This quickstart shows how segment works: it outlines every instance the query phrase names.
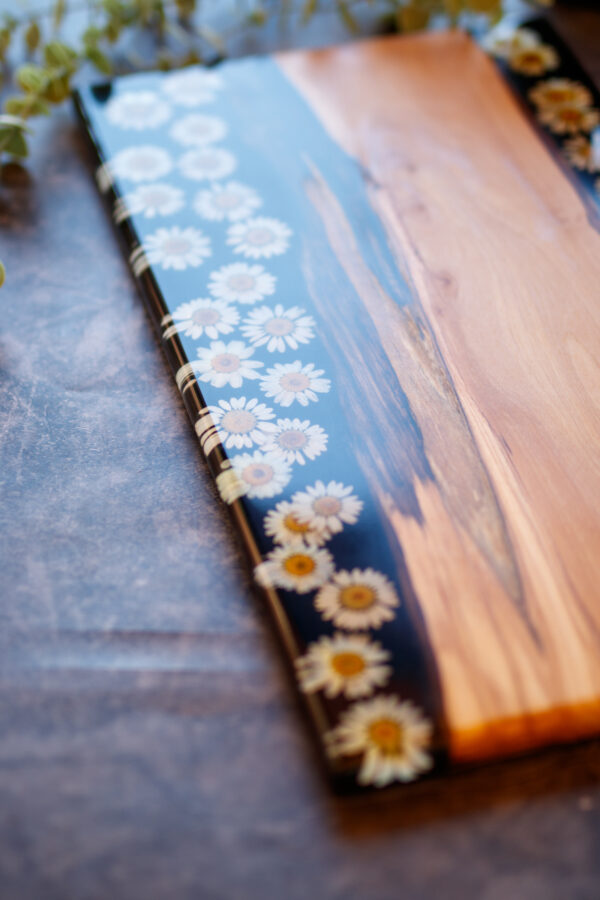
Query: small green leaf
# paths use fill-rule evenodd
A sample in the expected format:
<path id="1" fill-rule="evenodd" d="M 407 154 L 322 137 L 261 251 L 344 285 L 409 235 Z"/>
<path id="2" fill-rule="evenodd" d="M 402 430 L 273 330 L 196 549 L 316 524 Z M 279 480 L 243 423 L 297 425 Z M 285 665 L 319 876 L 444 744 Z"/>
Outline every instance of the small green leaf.
<path id="1" fill-rule="evenodd" d="M 0 152 L 2 152 L 17 157 L 26 157 L 28 154 L 27 142 L 22 129 L 17 126 L 8 126 L 4 127 L 0 125 Z"/>
<path id="2" fill-rule="evenodd" d="M 6 277 L 6 270 L 4 265 L 0 260 L 0 288 L 4 285 Z"/>
<path id="3" fill-rule="evenodd" d="M 359 31 L 359 26 L 347 3 L 342 0 L 338 0 L 337 9 L 338 7 L 338 12 L 343 22 L 350 32 L 356 35 Z"/>
<path id="4" fill-rule="evenodd" d="M 96 45 L 103 36 L 101 29 L 96 26 L 90 26 L 82 33 L 82 41 L 85 46 Z"/>
<path id="5" fill-rule="evenodd" d="M 428 25 L 430 15 L 429 11 L 424 9 L 414 2 L 401 8 L 398 13 L 398 26 L 400 31 L 408 33 L 423 29 Z"/>
<path id="6" fill-rule="evenodd" d="M 58 104 L 64 101 L 70 95 L 70 81 L 68 76 L 60 73 L 60 71 L 55 74 L 51 74 L 47 82 L 46 89 L 42 92 L 42 96 L 51 103 Z"/>
<path id="7" fill-rule="evenodd" d="M 65 0 L 56 0 L 54 7 L 53 14 L 53 30 L 55 31 L 59 29 L 63 21 L 66 9 L 66 4 Z"/>
<path id="8" fill-rule="evenodd" d="M 21 97 L 12 97 L 7 99 L 4 104 L 4 109 L 10 114 L 22 118 L 26 118 L 31 116 L 46 115 L 49 113 L 49 106 L 42 98 L 29 95 Z"/>
<path id="9" fill-rule="evenodd" d="M 103 74 L 108 75 L 112 74 L 112 64 L 110 60 L 97 46 L 89 45 L 85 50 L 85 57 L 93 64 L 95 68 Z"/>
<path id="10" fill-rule="evenodd" d="M 12 35 L 12 31 L 7 27 L 3 27 L 5 28 L 0 29 L 0 59 L 4 59 L 6 53 L 9 48 L 11 41 Z"/>
<path id="11" fill-rule="evenodd" d="M 77 55 L 76 51 L 66 44 L 58 41 L 52 41 L 44 46 L 44 58 L 47 66 L 52 67 L 63 67 L 74 70 L 76 66 Z"/>
<path id="12" fill-rule="evenodd" d="M 267 14 L 265 9 L 261 6 L 258 6 L 250 12 L 247 18 L 248 23 L 253 26 L 260 26 L 264 25 L 267 20 Z"/>
<path id="13" fill-rule="evenodd" d="M 24 33 L 24 38 L 26 47 L 29 53 L 33 53 L 39 46 L 41 35 L 40 29 L 37 21 L 32 20 L 27 27 Z"/>
<path id="14" fill-rule="evenodd" d="M 307 24 L 313 16 L 317 10 L 318 4 L 318 0 L 306 0 L 302 8 L 301 21 L 303 25 Z"/>
<path id="15" fill-rule="evenodd" d="M 44 89 L 47 81 L 47 74 L 46 70 L 39 66 L 31 64 L 25 64 L 16 71 L 15 80 L 18 86 L 27 93 L 39 93 Z"/>

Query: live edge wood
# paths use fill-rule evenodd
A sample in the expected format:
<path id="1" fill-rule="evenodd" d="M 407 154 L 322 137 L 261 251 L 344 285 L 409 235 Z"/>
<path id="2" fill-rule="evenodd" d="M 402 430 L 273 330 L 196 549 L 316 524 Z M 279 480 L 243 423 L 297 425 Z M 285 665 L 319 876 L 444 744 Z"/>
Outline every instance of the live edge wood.
<path id="1" fill-rule="evenodd" d="M 368 414 L 385 441 L 365 469 L 396 534 L 439 671 L 452 757 L 458 761 L 479 759 L 600 732 L 600 303 L 600 232 L 558 159 L 549 153 L 491 61 L 465 36 L 450 34 L 378 41 L 322 51 L 283 54 L 276 59 L 334 139 L 362 164 L 369 195 L 414 295 L 406 306 L 398 306 L 362 259 L 352 227 L 316 167 L 306 190 L 324 223 L 329 242 L 371 320 L 422 433 L 426 458 L 435 478 L 413 480 L 421 515 L 409 515 L 394 495 L 394 440 L 386 431 L 386 411 L 376 390 Z M 342 339 L 338 349 L 352 365 L 353 348 Z"/>

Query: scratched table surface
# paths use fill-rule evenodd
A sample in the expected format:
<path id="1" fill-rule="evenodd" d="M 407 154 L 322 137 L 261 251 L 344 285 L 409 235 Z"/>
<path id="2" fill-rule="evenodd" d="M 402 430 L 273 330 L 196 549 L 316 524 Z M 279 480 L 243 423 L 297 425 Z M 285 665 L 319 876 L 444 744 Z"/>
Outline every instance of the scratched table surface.
<path id="1" fill-rule="evenodd" d="M 378 795 L 336 797 L 329 789 L 261 599 L 253 593 L 241 549 L 202 462 L 196 442 L 93 183 L 88 156 L 73 116 L 67 109 L 37 129 L 27 173 L 13 167 L 4 173 L 0 204 L 0 249 L 10 274 L 2 295 L 0 415 L 0 897 L 4 900 L 44 900 L 294 898 L 477 898 L 481 900 L 596 900 L 600 895 L 600 744 L 589 742 Z M 600 11 L 570 8 L 553 12 L 554 24 L 600 81 Z M 295 42 L 339 38 L 338 26 L 327 18 Z"/>

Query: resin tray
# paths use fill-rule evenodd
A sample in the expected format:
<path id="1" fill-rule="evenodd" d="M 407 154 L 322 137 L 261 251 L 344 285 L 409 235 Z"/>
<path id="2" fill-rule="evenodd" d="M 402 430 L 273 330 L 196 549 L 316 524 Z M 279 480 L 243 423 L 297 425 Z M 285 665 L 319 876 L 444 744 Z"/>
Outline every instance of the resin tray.
<path id="1" fill-rule="evenodd" d="M 75 101 L 97 157 L 97 175 L 223 502 L 230 507 L 313 718 L 331 773 L 340 783 L 379 786 L 427 777 L 444 769 L 600 733 L 600 148 L 594 144 L 599 96 L 572 56 L 542 21 L 525 29 L 489 38 L 486 51 L 461 33 L 370 40 L 338 48 L 229 62 L 214 69 L 135 75 L 80 92 Z"/>

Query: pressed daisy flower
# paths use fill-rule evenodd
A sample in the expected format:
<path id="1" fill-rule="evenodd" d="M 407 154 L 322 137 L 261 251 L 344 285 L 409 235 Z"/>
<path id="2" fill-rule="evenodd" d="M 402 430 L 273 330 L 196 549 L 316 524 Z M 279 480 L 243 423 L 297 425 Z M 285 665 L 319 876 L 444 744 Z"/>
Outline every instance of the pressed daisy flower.
<path id="1" fill-rule="evenodd" d="M 172 318 L 178 332 L 195 340 L 205 336 L 212 339 L 217 339 L 220 334 L 230 333 L 239 322 L 239 314 L 236 309 L 219 300 L 199 298 L 179 305 L 173 312 Z"/>
<path id="2" fill-rule="evenodd" d="M 265 517 L 263 524 L 265 534 L 273 539 L 274 543 L 286 545 L 307 545 L 319 547 L 324 545 L 331 535 L 326 529 L 318 529 L 298 520 L 294 512 L 293 505 L 288 501 L 280 501 Z"/>
<path id="3" fill-rule="evenodd" d="M 578 135 L 565 141 L 563 148 L 569 162 L 576 168 L 592 172 L 600 170 L 600 148 L 595 146 L 588 138 L 582 135 Z"/>
<path id="4" fill-rule="evenodd" d="M 589 90 L 579 82 L 564 78 L 552 78 L 537 83 L 529 92 L 529 97 L 536 106 L 542 109 L 556 109 L 566 104 L 570 106 L 582 109 L 590 106 L 592 102 L 592 96 Z"/>
<path id="5" fill-rule="evenodd" d="M 331 555 L 327 550 L 306 546 L 284 546 L 276 548 L 268 554 L 264 562 L 258 565 L 255 570 L 255 577 L 258 583 L 265 587 L 278 587 L 300 593 L 308 593 L 323 584 L 331 575 L 334 569 L 334 563 Z"/>
<path id="6" fill-rule="evenodd" d="M 156 94 L 150 91 L 133 91 L 116 95 L 108 100 L 105 108 L 106 116 L 112 124 L 124 129 L 133 130 L 143 130 L 160 127 L 169 119 L 171 112 L 169 105 Z"/>
<path id="7" fill-rule="evenodd" d="M 583 131 L 588 133 L 600 123 L 600 115 L 597 110 L 586 108 L 582 109 L 574 105 L 564 104 L 556 108 L 547 108 L 538 110 L 538 117 L 540 121 L 556 134 L 576 134 Z"/>
<path id="8" fill-rule="evenodd" d="M 368 567 L 366 570 L 337 571 L 331 581 L 322 588 L 315 599 L 315 606 L 325 620 L 333 621 L 336 627 L 351 630 L 363 630 L 380 627 L 384 622 L 394 619 L 394 610 L 400 603 L 392 583 L 382 574 Z"/>
<path id="9" fill-rule="evenodd" d="M 191 113 L 176 121 L 171 127 L 169 133 L 171 138 L 179 144 L 192 147 L 203 146 L 223 139 L 227 132 L 227 125 L 223 119 L 213 116 L 209 116 L 197 113 Z"/>
<path id="10" fill-rule="evenodd" d="M 169 228 L 161 228 L 144 238 L 143 246 L 147 260 L 150 264 L 158 264 L 164 269 L 173 269 L 181 271 L 189 267 L 199 267 L 212 252 L 209 239 L 200 231 L 190 227 L 182 229 L 177 226 Z"/>
<path id="11" fill-rule="evenodd" d="M 106 167 L 114 177 L 137 182 L 155 181 L 169 173 L 173 166 L 169 153 L 161 147 L 150 145 L 131 146 L 119 152 L 108 162 Z"/>
<path id="12" fill-rule="evenodd" d="M 289 465 L 279 457 L 258 450 L 251 454 L 246 453 L 233 457 L 231 461 L 234 470 L 238 478 L 244 487 L 244 493 L 250 498 L 268 498 L 281 493 L 290 480 L 291 474 Z"/>
<path id="13" fill-rule="evenodd" d="M 390 653 L 364 635 L 348 635 L 337 633 L 333 637 L 323 636 L 317 641 L 309 645 L 305 655 L 296 660 L 296 669 L 301 689 L 308 694 L 322 690 L 327 698 L 331 698 L 342 695 L 350 700 L 371 695 L 376 688 L 384 686 L 391 676 L 392 668 L 387 664 L 391 657 Z"/>
<path id="14" fill-rule="evenodd" d="M 234 448 L 238 449 L 249 448 L 256 444 L 260 445 L 265 441 L 270 429 L 274 427 L 270 421 L 276 416 L 269 407 L 254 398 L 248 400 L 244 397 L 232 398 L 228 401 L 220 400 L 217 406 L 208 406 L 213 421 L 226 449 Z"/>
<path id="15" fill-rule="evenodd" d="M 530 29 L 524 28 L 515 28 L 510 26 L 502 25 L 489 31 L 483 39 L 482 44 L 487 51 L 501 58 L 507 59 L 515 52 L 538 46 L 540 43 L 540 38 L 538 34 Z"/>
<path id="16" fill-rule="evenodd" d="M 190 67 L 182 70 L 166 74 L 162 76 L 161 88 L 173 103 L 186 107 L 194 107 L 211 102 L 215 99 L 215 92 L 222 87 L 222 80 L 216 73 L 195 67 Z"/>
<path id="17" fill-rule="evenodd" d="M 227 244 L 233 246 L 235 252 L 251 258 L 267 258 L 284 253 L 289 248 L 289 239 L 292 234 L 291 229 L 281 221 L 272 218 L 258 217 L 231 226 L 228 230 Z"/>
<path id="18" fill-rule="evenodd" d="M 327 484 L 319 480 L 313 486 L 308 486 L 305 491 L 296 492 L 292 497 L 292 501 L 295 513 L 301 521 L 305 521 L 314 527 L 326 529 L 332 533 L 340 532 L 345 524 L 349 525 L 356 524 L 364 503 L 354 494 L 352 486 L 346 486 L 339 482 L 331 481 Z"/>
<path id="19" fill-rule="evenodd" d="M 262 300 L 265 296 L 273 294 L 275 290 L 275 277 L 264 270 L 263 266 L 239 262 L 227 265 L 211 273 L 208 289 L 213 296 L 232 302 L 239 302 L 249 304 Z"/>
<path id="20" fill-rule="evenodd" d="M 303 309 L 295 306 L 287 310 L 279 304 L 273 309 L 265 306 L 251 311 L 245 320 L 242 329 L 243 334 L 253 345 L 258 346 L 266 345 L 266 349 L 270 352 L 283 352 L 288 348 L 297 349 L 300 344 L 308 343 L 314 336 L 315 323 L 312 316 L 306 315 Z"/>
<path id="21" fill-rule="evenodd" d="M 214 184 L 209 189 L 198 192 L 194 201 L 194 209 L 199 215 L 208 220 L 215 221 L 229 220 L 234 221 L 245 218 L 253 213 L 256 209 L 262 205 L 262 200 L 254 189 L 234 181 L 223 184 Z"/>
<path id="22" fill-rule="evenodd" d="M 178 166 L 183 176 L 197 181 L 223 178 L 231 174 L 237 166 L 237 159 L 227 150 L 211 146 L 194 148 L 188 151 L 181 156 L 178 162 Z"/>
<path id="23" fill-rule="evenodd" d="M 198 376 L 200 381 L 207 382 L 218 388 L 228 385 L 234 388 L 240 388 L 244 379 L 255 379 L 259 377 L 256 369 L 262 367 L 262 362 L 249 359 L 255 351 L 240 341 L 232 341 L 227 344 L 221 341 L 215 341 L 210 343 L 210 348 L 198 348 L 198 359 L 192 363 L 193 369 Z"/>
<path id="24" fill-rule="evenodd" d="M 184 204 L 184 194 L 181 189 L 164 183 L 142 184 L 131 192 L 127 194 L 115 204 L 115 220 L 119 222 L 131 215 L 141 214 L 146 218 L 171 215 L 180 210 Z"/>
<path id="25" fill-rule="evenodd" d="M 304 465 L 306 459 L 312 460 L 326 450 L 328 437 L 324 429 L 318 425 L 311 425 L 308 420 L 292 419 L 278 419 L 276 425 L 267 438 L 264 449 L 282 456 L 291 464 L 295 462 Z"/>
<path id="26" fill-rule="evenodd" d="M 410 782 L 431 768 L 432 760 L 429 751 L 433 729 L 432 725 L 411 701 L 401 701 L 391 696 L 382 696 L 357 703 L 343 713 L 339 725 L 327 734 L 328 752 L 333 756 L 351 756 L 362 754 L 362 761 L 358 777 L 359 784 L 382 787 L 395 781 Z"/>
<path id="27" fill-rule="evenodd" d="M 317 370 L 312 363 L 303 366 L 299 360 L 292 363 L 285 364 L 276 363 L 274 367 L 267 370 L 267 374 L 261 382 L 261 388 L 268 397 L 273 397 L 277 403 L 285 407 L 289 406 L 295 401 L 306 407 L 310 401 L 315 402 L 319 399 L 317 394 L 330 392 L 331 380 L 320 377 L 324 374 L 323 370 Z"/>
<path id="28" fill-rule="evenodd" d="M 539 76 L 544 74 L 548 71 L 555 69 L 559 64 L 559 58 L 556 52 L 551 46 L 540 43 L 536 46 L 521 49 L 513 50 L 508 57 L 508 63 L 511 69 L 521 74 L 529 76 Z"/>

